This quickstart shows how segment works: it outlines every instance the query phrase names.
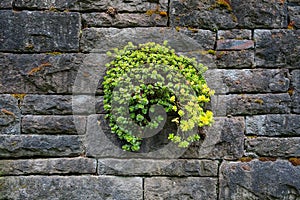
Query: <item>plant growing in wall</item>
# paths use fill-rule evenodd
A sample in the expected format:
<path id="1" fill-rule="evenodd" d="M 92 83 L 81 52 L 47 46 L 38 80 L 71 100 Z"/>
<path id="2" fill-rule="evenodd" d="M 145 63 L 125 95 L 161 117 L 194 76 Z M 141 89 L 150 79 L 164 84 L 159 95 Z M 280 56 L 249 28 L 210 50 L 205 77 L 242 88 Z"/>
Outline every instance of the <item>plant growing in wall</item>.
<path id="1" fill-rule="evenodd" d="M 174 50 L 167 46 L 167 41 L 162 45 L 150 42 L 136 46 L 130 43 L 122 49 L 116 49 L 112 52 L 106 53 L 114 58 L 111 62 L 106 64 L 107 70 L 103 83 L 104 93 L 104 109 L 109 113 L 105 116 L 109 119 L 109 124 L 113 133 L 117 134 L 119 138 L 126 143 L 121 147 L 127 151 L 138 151 L 143 138 L 157 132 L 159 128 L 166 120 L 164 114 L 175 112 L 172 122 L 177 124 L 178 129 L 177 133 L 169 133 L 168 139 L 183 148 L 188 147 L 190 143 L 201 139 L 197 128 L 211 125 L 213 121 L 213 113 L 209 110 L 204 110 L 204 104 L 210 101 L 210 97 L 215 92 L 209 89 L 203 76 L 206 69 L 203 65 L 198 63 L 193 59 L 175 54 Z"/>

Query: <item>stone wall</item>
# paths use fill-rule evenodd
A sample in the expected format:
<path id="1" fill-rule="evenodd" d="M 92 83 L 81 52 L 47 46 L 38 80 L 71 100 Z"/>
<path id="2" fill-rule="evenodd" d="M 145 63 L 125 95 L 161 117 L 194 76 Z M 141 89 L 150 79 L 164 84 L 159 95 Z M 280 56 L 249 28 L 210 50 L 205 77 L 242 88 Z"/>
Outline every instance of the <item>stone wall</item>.
<path id="1" fill-rule="evenodd" d="M 300 26 L 300 0 L 246 0 L 113 0 L 0 0 L 0 193 L 0 199 L 150 199 L 278 199 L 293 200 L 300 199 Z M 116 141 L 110 133 L 103 116 L 101 80 L 105 72 L 104 65 L 108 60 L 104 52 L 131 42 L 136 44 L 151 41 L 162 43 L 165 39 L 178 53 L 197 58 L 209 68 L 206 74 L 208 85 L 216 91 L 210 106 L 215 114 L 215 124 L 206 130 L 206 140 L 193 144 L 179 156 L 160 155 L 156 153 L 132 154 L 121 151 Z M 99 135 L 99 127 L 105 131 Z M 155 145 L 149 141 L 148 146 Z"/>

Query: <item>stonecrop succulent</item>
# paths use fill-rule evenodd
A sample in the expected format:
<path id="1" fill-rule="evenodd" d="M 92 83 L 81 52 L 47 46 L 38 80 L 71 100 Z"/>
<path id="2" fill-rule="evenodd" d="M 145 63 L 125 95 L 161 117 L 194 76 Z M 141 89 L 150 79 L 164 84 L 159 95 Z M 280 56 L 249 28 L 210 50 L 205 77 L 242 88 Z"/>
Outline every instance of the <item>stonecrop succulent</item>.
<path id="1" fill-rule="evenodd" d="M 178 129 L 177 133 L 169 133 L 168 139 L 183 148 L 188 147 L 190 143 L 199 140 L 198 127 L 209 126 L 213 123 L 213 115 L 212 111 L 204 109 L 204 104 L 210 101 L 210 97 L 214 92 L 207 85 L 203 75 L 206 69 L 203 65 L 196 62 L 196 60 L 181 55 L 177 55 L 174 50 L 169 47 L 166 42 L 162 45 L 151 42 L 136 46 L 131 43 L 121 49 L 116 49 L 112 52 L 106 53 L 110 56 L 113 56 L 113 60 L 106 64 L 107 69 L 103 84 L 104 92 L 104 109 L 109 113 L 105 116 L 109 119 L 109 124 L 113 133 L 117 134 L 120 139 L 124 141 L 123 150 L 132 151 L 139 151 L 143 136 L 147 133 L 155 132 L 160 125 L 165 122 L 165 117 L 159 110 L 160 107 L 167 113 L 176 113 L 172 120 L 172 122 L 177 124 Z"/>

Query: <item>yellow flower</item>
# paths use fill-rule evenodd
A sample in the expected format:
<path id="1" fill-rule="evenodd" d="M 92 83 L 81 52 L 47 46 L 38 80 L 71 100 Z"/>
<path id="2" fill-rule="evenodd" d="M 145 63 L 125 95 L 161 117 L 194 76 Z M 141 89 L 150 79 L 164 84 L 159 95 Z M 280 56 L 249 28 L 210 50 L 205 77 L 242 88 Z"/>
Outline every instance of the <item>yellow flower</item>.
<path id="1" fill-rule="evenodd" d="M 181 117 L 185 114 L 183 110 L 179 110 L 178 113 L 179 116 Z"/>
<path id="2" fill-rule="evenodd" d="M 172 96 L 170 99 L 171 102 L 175 102 L 175 96 Z"/>
<path id="3" fill-rule="evenodd" d="M 172 110 L 177 111 L 177 106 L 173 106 L 172 109 Z"/>

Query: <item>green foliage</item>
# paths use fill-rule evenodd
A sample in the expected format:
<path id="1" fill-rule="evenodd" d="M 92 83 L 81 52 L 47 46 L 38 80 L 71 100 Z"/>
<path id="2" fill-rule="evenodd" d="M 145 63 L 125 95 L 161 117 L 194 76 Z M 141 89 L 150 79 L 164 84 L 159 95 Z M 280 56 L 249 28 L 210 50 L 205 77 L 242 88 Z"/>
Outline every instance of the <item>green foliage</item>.
<path id="1" fill-rule="evenodd" d="M 126 143 L 122 148 L 127 151 L 139 151 L 142 139 L 141 135 L 147 129 L 154 130 L 164 121 L 164 117 L 156 112 L 154 105 L 161 105 L 167 113 L 175 112 L 179 115 L 172 120 L 180 129 L 182 133 L 190 131 L 197 127 L 201 127 L 209 125 L 213 122 L 213 112 L 203 110 L 204 104 L 210 101 L 210 96 L 213 95 L 213 91 L 209 89 L 203 76 L 206 69 L 203 65 L 198 63 L 193 59 L 176 55 L 174 50 L 169 48 L 166 41 L 163 45 L 152 43 L 141 44 L 137 47 L 130 43 L 122 49 L 115 49 L 114 52 L 108 52 L 107 55 L 114 56 L 114 60 L 106 64 L 107 70 L 103 83 L 104 93 L 104 109 L 108 111 L 107 118 L 109 118 L 111 130 L 122 140 Z M 189 135 L 177 135 L 170 133 L 168 139 L 184 148 L 192 142 L 199 140 L 200 136 L 196 133 Z"/>

